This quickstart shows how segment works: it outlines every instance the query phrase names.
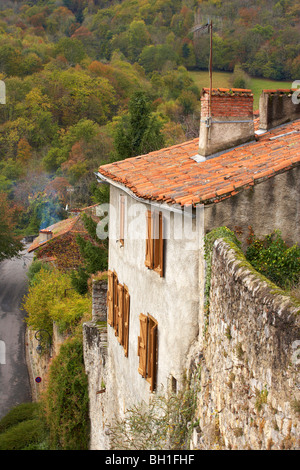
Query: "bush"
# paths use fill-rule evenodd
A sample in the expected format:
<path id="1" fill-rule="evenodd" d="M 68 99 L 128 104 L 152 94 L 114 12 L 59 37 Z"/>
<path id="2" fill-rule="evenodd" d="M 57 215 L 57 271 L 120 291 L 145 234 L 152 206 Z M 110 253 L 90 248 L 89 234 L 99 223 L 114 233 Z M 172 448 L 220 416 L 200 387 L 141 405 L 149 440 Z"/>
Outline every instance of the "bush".
<path id="1" fill-rule="evenodd" d="M 52 360 L 49 371 L 49 384 L 44 397 L 46 417 L 50 432 L 50 437 L 49 441 L 51 450 L 88 450 L 89 444 L 90 425 L 89 420 L 88 391 L 88 383 L 84 368 L 83 355 L 82 338 L 73 337 L 62 345 L 59 354 Z"/>
<path id="2" fill-rule="evenodd" d="M 28 420 L 35 418 L 39 407 L 37 403 L 28 402 L 30 403 L 24 403 L 17 406 L 11 409 L 0 421 L 0 433 L 5 432 L 9 428 L 23 421 Z"/>
<path id="3" fill-rule="evenodd" d="M 44 429 L 43 424 L 39 419 L 33 419 L 29 420 L 23 421 L 11 427 L 4 433 L 0 435 L 0 450 L 25 450 L 29 445 L 40 442 L 42 433 Z"/>
<path id="4" fill-rule="evenodd" d="M 48 264 L 43 262 L 43 261 L 35 259 L 31 264 L 28 270 L 27 275 L 30 284 L 34 282 L 34 279 L 35 277 L 41 270 L 42 269 L 46 271 L 50 271 L 51 270 L 51 266 Z"/>
<path id="5" fill-rule="evenodd" d="M 249 246 L 246 252 L 246 258 L 256 270 L 265 276 L 274 283 L 283 289 L 289 289 L 295 286 L 300 281 L 300 247 L 296 244 L 290 247 L 286 243 L 282 238 L 281 231 L 275 230 L 270 234 L 261 239 L 257 238 L 252 231 L 250 235 L 249 240 Z"/>
<path id="6" fill-rule="evenodd" d="M 121 450 L 176 450 L 189 449 L 189 445 L 192 432 L 195 425 L 195 414 L 197 403 L 197 393 L 199 390 L 199 384 L 200 370 L 198 370 L 194 377 L 185 382 L 184 387 L 176 392 L 159 393 L 152 396 L 148 404 L 142 402 L 125 411 L 124 419 L 113 421 L 110 427 L 110 440 L 112 449 Z"/>
<path id="7" fill-rule="evenodd" d="M 41 412 L 41 408 L 39 403 L 25 403 L 15 407 L 5 416 L 0 420 L 0 450 L 30 450 L 47 448 L 47 441 L 48 433 L 45 421 Z"/>
<path id="8" fill-rule="evenodd" d="M 34 330 L 45 329 L 51 334 L 53 327 L 53 321 L 57 322 L 61 332 L 78 324 L 83 315 L 91 313 L 91 297 L 85 296 L 83 297 L 74 290 L 71 283 L 71 276 L 56 269 L 46 270 L 42 267 L 34 276 L 34 282 L 31 282 L 23 304 L 24 309 L 28 314 L 25 319 L 28 326 Z"/>

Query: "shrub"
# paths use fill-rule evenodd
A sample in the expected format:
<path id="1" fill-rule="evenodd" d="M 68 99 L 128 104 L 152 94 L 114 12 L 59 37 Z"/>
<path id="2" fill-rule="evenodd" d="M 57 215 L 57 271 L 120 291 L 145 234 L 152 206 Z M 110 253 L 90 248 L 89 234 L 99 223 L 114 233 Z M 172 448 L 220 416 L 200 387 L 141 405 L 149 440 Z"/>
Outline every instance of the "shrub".
<path id="1" fill-rule="evenodd" d="M 34 402 L 20 404 L 12 409 L 0 420 L 0 450 L 35 450 L 47 448 L 47 443 L 48 433 L 44 416 L 40 403 Z"/>
<path id="2" fill-rule="evenodd" d="M 30 445 L 40 442 L 42 433 L 44 432 L 44 425 L 40 419 L 32 419 L 23 421 L 11 427 L 5 432 L 0 435 L 0 450 L 24 450 Z"/>
<path id="3" fill-rule="evenodd" d="M 292 246 L 288 246 L 282 238 L 281 231 L 275 230 L 270 234 L 261 239 L 257 238 L 253 233 L 250 234 L 249 241 L 249 245 L 246 252 L 246 258 L 256 270 L 265 276 L 275 284 L 284 289 L 289 289 L 296 285 L 300 279 L 300 247 L 296 244 Z"/>
<path id="4" fill-rule="evenodd" d="M 197 423 L 194 422 L 197 403 L 197 393 L 199 390 L 199 370 L 194 377 L 184 384 L 183 388 L 177 392 L 169 392 L 165 394 L 161 392 L 152 396 L 148 404 L 142 402 L 125 411 L 125 419 L 118 420 L 114 420 L 110 428 L 110 440 L 112 449 L 123 450 L 173 450 L 188 449 L 193 428 Z"/>
<path id="5" fill-rule="evenodd" d="M 29 327 L 35 330 L 43 329 L 52 332 L 53 328 L 53 321 L 57 322 L 61 332 L 73 326 L 76 326 L 85 313 L 91 313 L 91 298 L 87 296 L 82 296 L 72 289 L 71 277 L 67 274 L 55 269 L 50 270 L 46 270 L 42 267 L 39 272 L 35 274 L 34 281 L 30 285 L 23 306 L 28 315 L 25 319 Z"/>
<path id="6" fill-rule="evenodd" d="M 0 433 L 5 432 L 9 428 L 23 421 L 28 420 L 35 418 L 39 407 L 38 403 L 27 402 L 29 403 L 24 403 L 16 406 L 9 411 L 0 421 Z"/>
<path id="7" fill-rule="evenodd" d="M 49 384 L 45 393 L 44 399 L 46 418 L 49 428 L 50 436 L 49 440 L 51 450 L 59 449 L 64 450 L 88 450 L 90 426 L 89 419 L 88 392 L 88 383 L 84 368 L 83 355 L 82 338 L 73 337 L 65 342 L 61 347 L 58 355 L 52 361 L 49 370 Z"/>
<path id="8" fill-rule="evenodd" d="M 28 279 L 30 284 L 34 282 L 35 277 L 43 268 L 45 271 L 49 271 L 51 270 L 51 266 L 48 264 L 43 262 L 43 261 L 35 259 L 31 264 L 29 267 L 27 274 Z"/>

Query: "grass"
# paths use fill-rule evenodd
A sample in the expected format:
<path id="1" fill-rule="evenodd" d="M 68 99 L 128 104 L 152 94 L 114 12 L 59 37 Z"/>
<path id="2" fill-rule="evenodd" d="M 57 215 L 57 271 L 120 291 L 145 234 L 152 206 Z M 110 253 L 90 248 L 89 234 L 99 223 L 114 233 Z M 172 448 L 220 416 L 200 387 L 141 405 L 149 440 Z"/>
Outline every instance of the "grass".
<path id="1" fill-rule="evenodd" d="M 259 99 L 262 89 L 272 89 L 287 88 L 291 88 L 292 82 L 281 81 L 277 81 L 266 79 L 249 77 L 249 88 L 253 91 L 254 97 L 254 110 L 258 109 L 259 103 Z M 232 82 L 233 74 L 229 72 L 213 72 L 213 87 L 218 88 L 229 88 L 232 86 Z M 209 75 L 207 71 L 191 71 L 190 74 L 198 87 L 201 89 L 209 86 Z"/>

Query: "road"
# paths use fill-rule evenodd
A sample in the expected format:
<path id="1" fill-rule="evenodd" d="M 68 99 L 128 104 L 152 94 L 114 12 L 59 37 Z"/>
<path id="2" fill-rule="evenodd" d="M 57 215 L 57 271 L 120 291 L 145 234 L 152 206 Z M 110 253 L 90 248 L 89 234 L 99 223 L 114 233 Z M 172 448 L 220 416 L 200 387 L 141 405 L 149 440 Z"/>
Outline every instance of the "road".
<path id="1" fill-rule="evenodd" d="M 5 260 L 0 265 L 0 419 L 13 407 L 18 404 L 31 401 L 31 393 L 30 382 L 25 355 L 25 333 L 26 325 L 24 321 L 25 313 L 21 309 L 21 304 L 27 288 L 27 278 L 26 273 L 33 257 L 25 251 L 22 254 L 22 258 L 18 259 Z"/>

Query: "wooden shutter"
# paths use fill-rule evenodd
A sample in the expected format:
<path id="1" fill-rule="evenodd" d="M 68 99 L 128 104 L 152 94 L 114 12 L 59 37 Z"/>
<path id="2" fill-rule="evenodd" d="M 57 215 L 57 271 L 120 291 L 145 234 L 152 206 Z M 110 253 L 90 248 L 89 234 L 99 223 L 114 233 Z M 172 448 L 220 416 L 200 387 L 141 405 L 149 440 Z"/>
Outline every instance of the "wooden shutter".
<path id="1" fill-rule="evenodd" d="M 154 269 L 159 273 L 162 278 L 163 275 L 163 271 L 164 265 L 163 261 L 164 253 L 164 248 L 163 225 L 163 217 L 162 212 L 158 212 L 160 213 L 155 215 L 155 228 L 154 251 Z"/>
<path id="2" fill-rule="evenodd" d="M 124 300 L 124 289 L 123 285 L 119 284 L 118 283 L 117 289 L 118 295 L 117 316 L 117 328 L 116 333 L 117 331 L 117 337 L 120 344 L 123 345 L 123 330 Z"/>
<path id="3" fill-rule="evenodd" d="M 125 196 L 121 195 L 120 197 L 119 204 L 120 218 L 119 222 L 120 224 L 119 237 L 120 243 L 123 247 L 124 245 L 124 236 L 125 218 Z"/>
<path id="4" fill-rule="evenodd" d="M 146 252 L 145 263 L 146 267 L 152 269 L 154 264 L 154 259 L 153 255 L 154 255 L 153 233 L 153 215 L 151 211 L 152 210 L 148 210 L 146 214 L 146 224 L 147 228 L 146 239 Z"/>
<path id="5" fill-rule="evenodd" d="M 113 325 L 115 329 L 115 333 L 117 336 L 118 332 L 118 319 L 117 315 L 118 309 L 118 280 L 117 275 L 114 271 L 113 295 Z"/>
<path id="6" fill-rule="evenodd" d="M 114 274 L 113 272 L 109 270 L 108 273 L 108 281 L 107 300 L 107 305 L 108 309 L 107 318 L 108 324 L 113 327 L 113 323 L 114 315 L 113 316 L 114 309 Z"/>
<path id="7" fill-rule="evenodd" d="M 146 377 L 147 365 L 147 329 L 148 319 L 146 315 L 142 314 L 141 313 L 139 318 L 140 322 L 140 335 L 138 338 L 138 349 L 139 363 L 138 372 L 144 377 Z"/>
<path id="8" fill-rule="evenodd" d="M 150 383 L 150 389 L 152 393 L 155 389 L 156 383 L 157 358 L 157 324 L 150 321 L 149 328 L 149 334 L 148 361 L 148 380 Z"/>
<path id="9" fill-rule="evenodd" d="M 125 356 L 128 357 L 129 336 L 129 327 L 130 307 L 130 297 L 127 286 L 125 284 L 124 286 L 124 308 L 123 315 L 124 319 L 123 326 L 123 343 Z"/>

